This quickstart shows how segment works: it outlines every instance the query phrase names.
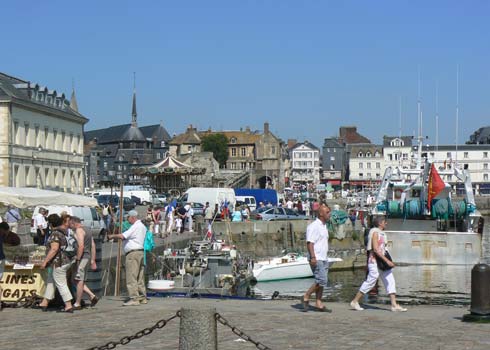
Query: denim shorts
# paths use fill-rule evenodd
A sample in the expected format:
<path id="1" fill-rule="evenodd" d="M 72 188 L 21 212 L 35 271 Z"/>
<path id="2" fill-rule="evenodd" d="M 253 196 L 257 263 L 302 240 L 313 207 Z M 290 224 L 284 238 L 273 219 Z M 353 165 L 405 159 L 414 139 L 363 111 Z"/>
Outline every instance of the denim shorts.
<path id="1" fill-rule="evenodd" d="M 319 284 L 322 287 L 327 287 L 327 278 L 328 266 L 328 262 L 323 260 L 317 260 L 316 265 L 314 266 L 310 265 L 312 271 L 315 279 L 315 283 Z"/>

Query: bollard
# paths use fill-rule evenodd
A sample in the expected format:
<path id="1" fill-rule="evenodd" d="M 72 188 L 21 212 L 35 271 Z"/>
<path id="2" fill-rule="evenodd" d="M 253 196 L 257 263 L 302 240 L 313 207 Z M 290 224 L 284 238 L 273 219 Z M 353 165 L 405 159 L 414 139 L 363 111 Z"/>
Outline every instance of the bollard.
<path id="1" fill-rule="evenodd" d="M 181 308 L 179 344 L 179 350 L 217 350 L 217 323 L 215 318 L 216 308 L 203 308 L 195 307 L 193 308 Z"/>
<path id="2" fill-rule="evenodd" d="M 485 264 L 477 264 L 472 268 L 471 279 L 471 303 L 470 312 L 472 313 L 463 316 L 463 321 L 468 322 L 490 322 L 490 266 Z"/>

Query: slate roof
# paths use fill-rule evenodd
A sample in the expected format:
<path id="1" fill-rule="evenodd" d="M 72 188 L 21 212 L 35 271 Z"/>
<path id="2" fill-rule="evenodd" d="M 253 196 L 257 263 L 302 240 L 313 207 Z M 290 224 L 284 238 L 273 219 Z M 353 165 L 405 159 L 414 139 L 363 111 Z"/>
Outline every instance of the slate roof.
<path id="1" fill-rule="evenodd" d="M 305 145 L 307 147 L 311 149 L 318 150 L 319 152 L 319 148 L 314 145 L 308 141 L 306 141 L 304 142 L 295 144 L 291 149 L 292 150 L 293 150 L 301 146 L 301 145 Z"/>
<path id="2" fill-rule="evenodd" d="M 156 138 L 158 140 L 162 140 L 167 142 L 170 140 L 170 136 L 163 126 L 159 124 L 152 125 L 136 128 L 137 131 L 130 129 L 136 129 L 131 127 L 131 124 L 125 124 L 121 125 L 117 125 L 102 129 L 93 130 L 84 132 L 85 144 L 96 138 L 98 144 L 104 144 L 117 143 L 120 141 L 126 141 L 131 140 L 132 136 L 136 140 L 143 140 Z"/>
<path id="3" fill-rule="evenodd" d="M 412 142 L 413 138 L 412 136 L 400 136 L 402 137 L 396 136 L 392 136 L 384 135 L 383 138 L 383 146 L 390 146 L 391 141 L 398 138 L 399 139 L 401 139 L 404 143 L 405 147 L 409 147 L 412 146 Z"/>
<path id="4" fill-rule="evenodd" d="M 371 143 L 371 141 L 357 132 L 357 127 L 353 126 L 344 126 L 339 128 L 339 140 L 344 144 L 358 144 Z"/>
<path id="5" fill-rule="evenodd" d="M 42 109 L 46 109 L 49 111 L 54 111 L 63 113 L 63 115 L 72 117 L 85 124 L 89 120 L 70 106 L 70 101 L 66 98 L 64 93 L 59 93 L 55 90 L 50 90 L 46 87 L 2 73 L 0 73 L 0 100 L 11 101 L 17 101 L 20 103 L 26 104 L 33 108 Z M 42 102 L 34 98 L 36 94 L 42 93 L 45 97 Z M 62 103 L 56 106 L 55 101 L 59 101 Z M 48 96 L 50 97 L 52 102 L 48 102 Z"/>
<path id="6" fill-rule="evenodd" d="M 478 129 L 470 136 L 470 140 L 466 143 L 471 144 L 490 144 L 490 126 L 486 126 Z"/>

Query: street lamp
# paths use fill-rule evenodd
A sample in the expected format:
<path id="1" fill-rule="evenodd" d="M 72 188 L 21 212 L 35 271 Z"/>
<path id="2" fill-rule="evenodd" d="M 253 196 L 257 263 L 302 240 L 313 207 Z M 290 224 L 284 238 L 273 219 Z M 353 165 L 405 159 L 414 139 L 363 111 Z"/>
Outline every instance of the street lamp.
<path id="1" fill-rule="evenodd" d="M 43 151 L 43 147 L 40 145 L 38 145 L 38 147 L 32 150 L 32 164 L 34 167 L 34 161 L 39 158 L 37 154 L 38 154 Z M 41 174 L 35 172 L 35 183 L 36 187 L 40 187 L 37 185 L 38 177 L 39 179 L 41 189 L 45 187 L 43 182 Z M 42 159 L 41 161 L 41 170 L 42 168 Z"/>

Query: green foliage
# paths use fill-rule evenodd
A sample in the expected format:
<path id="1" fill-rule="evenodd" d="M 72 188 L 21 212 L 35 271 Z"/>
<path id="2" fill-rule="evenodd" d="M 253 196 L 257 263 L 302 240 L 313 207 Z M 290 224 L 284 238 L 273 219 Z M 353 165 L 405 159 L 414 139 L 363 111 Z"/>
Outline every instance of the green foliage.
<path id="1" fill-rule="evenodd" d="M 228 140 L 225 135 L 220 133 L 216 133 L 203 137 L 202 142 L 202 151 L 208 152 L 212 152 L 214 157 L 219 163 L 220 167 L 224 167 L 228 158 Z"/>

